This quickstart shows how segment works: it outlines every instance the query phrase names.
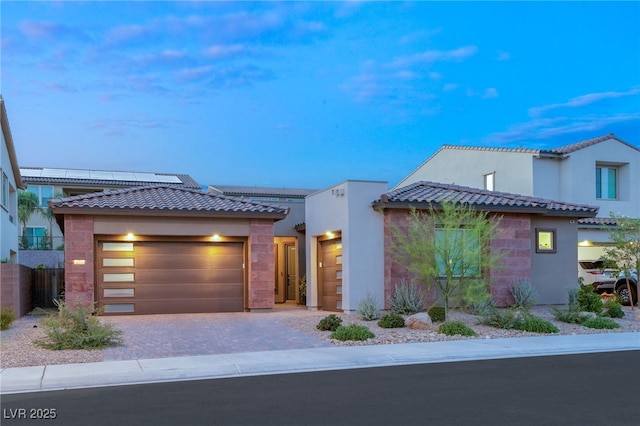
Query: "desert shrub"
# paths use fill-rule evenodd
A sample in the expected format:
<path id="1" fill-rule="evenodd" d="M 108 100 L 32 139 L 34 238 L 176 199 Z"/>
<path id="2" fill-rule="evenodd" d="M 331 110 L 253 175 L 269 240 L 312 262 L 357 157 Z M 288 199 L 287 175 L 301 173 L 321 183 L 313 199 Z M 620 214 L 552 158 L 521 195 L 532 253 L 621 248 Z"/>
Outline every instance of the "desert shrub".
<path id="1" fill-rule="evenodd" d="M 607 299 L 603 302 L 603 306 L 604 310 L 603 316 L 614 318 L 621 318 L 625 315 L 623 311 L 620 303 L 613 297 Z"/>
<path id="2" fill-rule="evenodd" d="M 318 330 L 327 331 L 335 331 L 342 323 L 342 319 L 334 314 L 330 314 L 320 320 L 316 327 Z"/>
<path id="3" fill-rule="evenodd" d="M 14 321 L 15 317 L 13 310 L 9 309 L 4 309 L 0 311 L 0 330 L 4 330 L 8 329 L 13 321 Z"/>
<path id="4" fill-rule="evenodd" d="M 591 318 L 586 320 L 587 321 L 582 322 L 582 325 L 589 328 L 598 329 L 613 329 L 618 328 L 621 326 L 614 321 L 608 318 L 600 317 Z"/>
<path id="5" fill-rule="evenodd" d="M 475 315 L 481 316 L 485 315 L 489 313 L 496 308 L 495 301 L 491 297 L 479 302 L 471 304 L 470 309 L 471 313 Z"/>
<path id="6" fill-rule="evenodd" d="M 330 337 L 337 340 L 344 341 L 350 340 L 357 341 L 363 341 L 376 336 L 365 326 L 357 324 L 351 324 L 347 326 L 338 326 L 336 330 L 332 332 Z"/>
<path id="7" fill-rule="evenodd" d="M 603 303 L 601 298 L 598 294 L 593 291 L 593 287 L 589 286 L 582 286 L 579 291 L 578 296 L 578 306 L 580 311 L 593 312 L 597 314 L 601 312 L 603 307 Z"/>
<path id="8" fill-rule="evenodd" d="M 378 322 L 378 325 L 383 328 L 400 328 L 405 326 L 404 318 L 398 314 L 392 313 L 384 315 Z"/>
<path id="9" fill-rule="evenodd" d="M 444 334 L 450 336 L 456 335 L 469 336 L 476 336 L 476 333 L 462 321 L 448 321 L 443 323 L 442 323 L 438 329 L 439 333 Z"/>
<path id="10" fill-rule="evenodd" d="M 539 317 L 530 314 L 524 316 L 519 320 L 515 324 L 515 328 L 519 330 L 537 333 L 556 333 L 560 331 L 554 324 Z"/>
<path id="11" fill-rule="evenodd" d="M 41 321 L 45 335 L 44 339 L 35 342 L 45 348 L 57 350 L 72 349 L 99 349 L 122 344 L 121 331 L 114 329 L 111 325 L 101 323 L 95 315 L 96 311 L 93 306 L 89 307 L 79 305 L 71 309 L 63 302 L 56 302 L 58 306 L 58 311 L 47 316 Z"/>
<path id="12" fill-rule="evenodd" d="M 562 322 L 573 324 L 581 324 L 588 319 L 594 317 L 588 313 L 584 312 L 574 309 L 565 309 L 551 308 L 552 313 L 556 319 Z"/>
<path id="13" fill-rule="evenodd" d="M 435 306 L 430 308 L 427 312 L 429 316 L 433 322 L 441 322 L 445 320 L 445 309 L 446 308 L 442 307 Z"/>
<path id="14" fill-rule="evenodd" d="M 480 317 L 479 322 L 481 324 L 503 329 L 514 329 L 518 320 L 517 315 L 515 310 L 511 309 L 501 309 L 495 308 L 490 310 Z"/>
<path id="15" fill-rule="evenodd" d="M 396 284 L 393 294 L 388 299 L 392 312 L 399 314 L 412 314 L 421 311 L 424 307 L 424 297 L 417 285 L 408 283 L 403 279 L 398 287 Z"/>
<path id="16" fill-rule="evenodd" d="M 364 298 L 360 301 L 357 307 L 357 312 L 364 320 L 368 321 L 372 321 L 380 318 L 381 316 L 380 310 L 377 298 L 372 294 L 369 291 Z"/>
<path id="17" fill-rule="evenodd" d="M 522 279 L 513 283 L 510 287 L 510 291 L 514 299 L 513 307 L 520 308 L 524 309 L 528 311 L 536 304 L 537 298 L 537 291 L 532 285 L 530 281 L 526 279 Z"/>

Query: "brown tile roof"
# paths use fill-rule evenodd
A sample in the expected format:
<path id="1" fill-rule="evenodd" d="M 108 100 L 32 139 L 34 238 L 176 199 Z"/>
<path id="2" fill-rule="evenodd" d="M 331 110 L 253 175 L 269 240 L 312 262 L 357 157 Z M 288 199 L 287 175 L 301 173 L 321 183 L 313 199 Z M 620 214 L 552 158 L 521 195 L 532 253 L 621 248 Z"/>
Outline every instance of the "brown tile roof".
<path id="1" fill-rule="evenodd" d="M 617 221 L 614 219 L 607 217 L 595 217 L 591 218 L 584 218 L 577 221 L 581 225 L 595 225 L 600 226 L 604 225 L 613 226 L 617 225 Z"/>
<path id="2" fill-rule="evenodd" d="M 640 148 L 632 145 L 622 140 L 617 137 L 612 133 L 601 136 L 594 138 L 566 145 L 549 150 L 549 152 L 560 154 L 568 154 L 593 145 L 612 139 L 622 143 L 636 150 L 640 151 Z"/>
<path id="3" fill-rule="evenodd" d="M 292 188 L 255 187 L 251 186 L 212 185 L 209 185 L 207 192 L 210 193 L 220 193 L 233 196 L 242 196 L 251 197 L 249 196 L 266 197 L 303 198 L 319 190 L 314 189 Z"/>
<path id="4" fill-rule="evenodd" d="M 222 195 L 207 194 L 199 191 L 165 185 L 159 185 L 112 190 L 102 192 L 50 200 L 49 204 L 56 214 L 78 213 L 113 214 L 202 216 L 213 217 L 267 217 L 277 219 L 283 219 L 288 212 L 287 208 L 262 202 L 248 201 Z"/>
<path id="5" fill-rule="evenodd" d="M 23 181 L 28 184 L 71 185 L 87 186 L 100 188 L 125 187 L 133 187 L 145 185 L 152 185 L 163 184 L 182 187 L 192 189 L 201 189 L 201 187 L 193 178 L 186 174 L 181 174 L 138 172 L 104 171 L 96 170 L 72 169 L 44 168 L 36 167 L 20 167 Z M 125 177 L 131 175 L 130 179 L 124 178 L 114 179 L 113 176 Z M 177 182 L 170 182 L 173 180 Z"/>
<path id="6" fill-rule="evenodd" d="M 523 195 L 499 192 L 434 182 L 422 181 L 395 189 L 382 195 L 380 199 L 374 202 L 373 206 L 377 208 L 407 208 L 414 205 L 416 208 L 432 206 L 436 207 L 442 202 L 459 202 L 473 206 L 477 209 L 500 212 L 516 212 L 540 214 L 553 216 L 594 217 L 598 211 L 598 207 L 586 205 L 567 203 Z"/>

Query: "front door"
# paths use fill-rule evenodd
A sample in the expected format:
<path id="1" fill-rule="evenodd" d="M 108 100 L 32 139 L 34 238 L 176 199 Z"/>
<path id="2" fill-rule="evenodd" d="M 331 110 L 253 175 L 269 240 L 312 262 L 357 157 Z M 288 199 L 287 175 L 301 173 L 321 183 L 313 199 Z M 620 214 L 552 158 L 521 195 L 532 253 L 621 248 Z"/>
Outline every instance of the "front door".
<path id="1" fill-rule="evenodd" d="M 296 267 L 297 259 L 296 252 L 296 248 L 294 244 L 285 244 L 285 263 L 286 285 L 286 300 L 296 300 L 296 286 L 297 280 Z"/>
<path id="2" fill-rule="evenodd" d="M 328 240 L 320 241 L 318 270 L 319 282 L 318 288 L 319 294 L 319 299 L 322 309 L 328 311 L 342 311 L 342 244 L 341 239 Z"/>

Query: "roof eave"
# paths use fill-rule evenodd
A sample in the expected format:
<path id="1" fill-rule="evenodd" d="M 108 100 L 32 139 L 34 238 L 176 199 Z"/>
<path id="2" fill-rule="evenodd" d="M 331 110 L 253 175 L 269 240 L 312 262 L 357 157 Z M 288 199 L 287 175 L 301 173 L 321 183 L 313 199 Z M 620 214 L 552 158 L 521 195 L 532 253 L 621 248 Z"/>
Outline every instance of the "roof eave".
<path id="1" fill-rule="evenodd" d="M 282 220 L 288 215 L 288 209 L 281 212 L 250 212 L 233 210 L 223 211 L 204 211 L 182 210 L 146 209 L 118 208 L 88 207 L 60 207 L 52 206 L 55 215 L 76 215 L 85 214 L 105 216 L 133 216 L 156 217 L 187 217 L 210 218 L 238 218 L 251 219 L 249 218 Z"/>

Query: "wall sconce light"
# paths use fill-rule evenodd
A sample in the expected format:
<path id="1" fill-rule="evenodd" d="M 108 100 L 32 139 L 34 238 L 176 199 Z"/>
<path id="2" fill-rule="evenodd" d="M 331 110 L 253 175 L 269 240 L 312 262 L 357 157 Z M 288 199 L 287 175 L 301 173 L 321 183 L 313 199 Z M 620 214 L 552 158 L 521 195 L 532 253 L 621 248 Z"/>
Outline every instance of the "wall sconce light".
<path id="1" fill-rule="evenodd" d="M 125 240 L 130 241 L 134 241 L 136 238 L 134 234 L 132 233 L 127 233 L 125 237 Z"/>
<path id="2" fill-rule="evenodd" d="M 579 241 L 578 246 L 583 247 L 588 247 L 593 246 L 593 243 L 591 241 L 587 240 L 584 240 L 580 242 Z"/>
<path id="3" fill-rule="evenodd" d="M 215 242 L 221 241 L 221 236 L 218 234 L 214 234 L 211 238 L 212 241 L 217 241 Z"/>
<path id="4" fill-rule="evenodd" d="M 324 234 L 329 238 L 334 238 L 335 236 L 335 234 L 333 232 L 329 231 L 328 231 Z"/>

